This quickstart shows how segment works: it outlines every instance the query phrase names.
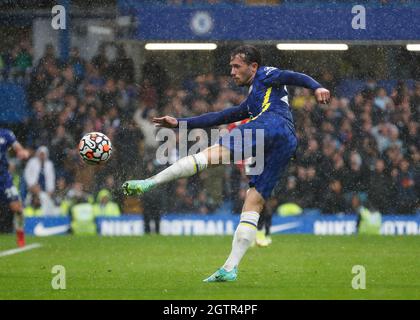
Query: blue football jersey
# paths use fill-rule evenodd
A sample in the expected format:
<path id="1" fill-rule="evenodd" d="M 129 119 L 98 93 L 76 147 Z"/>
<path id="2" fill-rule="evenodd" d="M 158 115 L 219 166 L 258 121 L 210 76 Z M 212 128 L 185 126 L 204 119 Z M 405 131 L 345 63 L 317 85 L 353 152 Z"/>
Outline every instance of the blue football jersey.
<path id="1" fill-rule="evenodd" d="M 281 70 L 273 67 L 260 67 L 256 74 L 253 82 L 249 90 L 249 94 L 247 98 L 244 102 L 248 109 L 251 119 L 256 119 L 264 112 L 268 111 L 280 114 L 288 120 L 292 121 L 292 115 L 289 108 L 288 95 L 286 85 L 282 84 L 278 84 L 272 80 L 276 78 L 272 77 Z"/>

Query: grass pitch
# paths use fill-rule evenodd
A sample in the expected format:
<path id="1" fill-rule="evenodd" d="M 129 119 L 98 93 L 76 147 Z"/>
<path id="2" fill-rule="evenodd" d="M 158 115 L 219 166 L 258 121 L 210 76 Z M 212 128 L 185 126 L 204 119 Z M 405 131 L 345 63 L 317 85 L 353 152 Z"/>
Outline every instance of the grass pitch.
<path id="1" fill-rule="evenodd" d="M 43 238 L 27 238 L 28 244 L 40 243 L 42 247 L 12 255 L 0 257 L 0 299 L 123 299 L 172 300 L 267 299 L 271 300 L 288 299 L 420 299 L 420 237 L 342 236 L 278 235 L 273 237 L 273 244 L 267 248 L 251 247 L 240 264 L 238 281 L 230 283 L 205 283 L 201 281 L 215 271 L 225 260 L 230 251 L 232 236 L 183 237 L 177 236 L 107 237 L 88 237 L 62 236 Z M 56 265 L 64 265 L 66 273 L 66 290 L 54 290 L 51 285 L 54 275 L 51 268 Z M 351 273 L 354 265 L 362 265 L 366 271 L 366 289 L 352 289 L 352 279 L 359 274 Z M 15 248 L 15 236 L 3 235 L 0 239 L 0 252 Z"/>

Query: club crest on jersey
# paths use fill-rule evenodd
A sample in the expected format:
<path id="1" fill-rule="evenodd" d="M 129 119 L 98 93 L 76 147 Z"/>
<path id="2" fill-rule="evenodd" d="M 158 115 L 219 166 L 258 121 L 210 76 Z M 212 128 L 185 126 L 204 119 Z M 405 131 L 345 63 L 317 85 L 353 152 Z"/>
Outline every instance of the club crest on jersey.
<path id="1" fill-rule="evenodd" d="M 4 138 L 0 138 L 0 144 L 4 144 L 6 142 Z"/>

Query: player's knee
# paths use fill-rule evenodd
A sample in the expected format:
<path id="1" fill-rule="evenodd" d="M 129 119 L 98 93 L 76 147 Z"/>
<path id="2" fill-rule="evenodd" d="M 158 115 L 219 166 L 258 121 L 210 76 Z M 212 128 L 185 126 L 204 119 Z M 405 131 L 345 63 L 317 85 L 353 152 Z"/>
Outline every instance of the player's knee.
<path id="1" fill-rule="evenodd" d="M 249 190 L 248 188 L 245 204 L 244 211 L 251 211 L 249 210 L 255 211 L 261 213 L 264 207 L 265 201 L 265 200 L 261 194 L 254 188 L 250 188 Z"/>
<path id="2" fill-rule="evenodd" d="M 229 164 L 230 162 L 230 151 L 226 147 L 216 144 L 204 150 L 202 153 L 206 156 L 207 160 L 208 166 L 217 166 L 223 164 Z"/>

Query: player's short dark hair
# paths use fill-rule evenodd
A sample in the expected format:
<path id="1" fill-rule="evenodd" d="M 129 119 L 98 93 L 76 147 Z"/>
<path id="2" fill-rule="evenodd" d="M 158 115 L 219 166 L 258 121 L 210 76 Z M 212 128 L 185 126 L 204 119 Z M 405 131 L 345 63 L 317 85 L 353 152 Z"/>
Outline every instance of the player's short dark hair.
<path id="1" fill-rule="evenodd" d="M 236 47 L 231 53 L 231 58 L 233 58 L 237 55 L 243 55 L 244 61 L 248 64 L 255 62 L 260 66 L 261 66 L 262 62 L 262 57 L 260 51 L 255 47 L 251 45 L 241 45 L 243 46 Z"/>

